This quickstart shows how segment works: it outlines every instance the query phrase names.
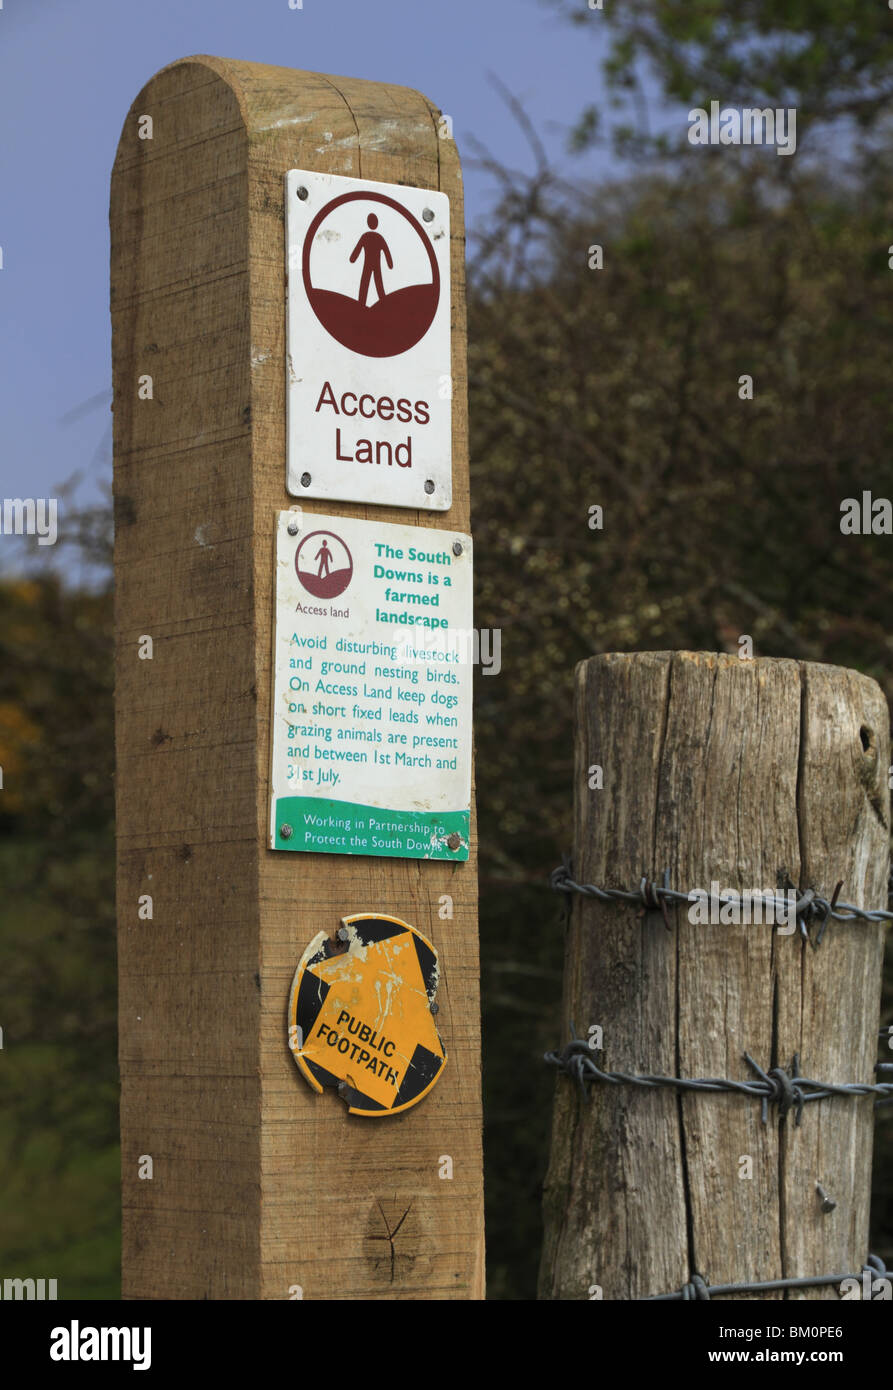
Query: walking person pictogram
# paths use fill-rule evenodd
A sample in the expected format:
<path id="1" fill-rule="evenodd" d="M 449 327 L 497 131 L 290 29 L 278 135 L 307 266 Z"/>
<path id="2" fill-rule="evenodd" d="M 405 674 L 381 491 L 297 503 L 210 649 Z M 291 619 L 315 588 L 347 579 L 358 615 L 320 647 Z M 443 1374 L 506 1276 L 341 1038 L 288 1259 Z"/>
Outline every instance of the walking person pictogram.
<path id="1" fill-rule="evenodd" d="M 319 578 L 327 578 L 331 566 L 332 558 L 332 554 L 327 542 L 324 538 L 315 558 L 319 562 L 318 575 Z"/>
<path id="2" fill-rule="evenodd" d="M 337 533 L 317 530 L 309 533 L 300 543 L 295 553 L 294 561 L 297 577 L 302 587 L 317 598 L 334 598 L 346 590 L 353 576 L 353 561 L 346 543 Z"/>
<path id="3" fill-rule="evenodd" d="M 385 297 L 381 268 L 381 256 L 384 255 L 389 269 L 393 269 L 393 261 L 386 241 L 382 235 L 377 232 L 378 218 L 375 214 L 368 214 L 367 221 L 368 231 L 361 236 L 350 257 L 350 264 L 355 263 L 362 251 L 364 260 L 358 300 L 361 307 L 365 307 L 370 281 L 374 282 L 379 301 Z"/>
<path id="4" fill-rule="evenodd" d="M 418 345 L 432 327 L 441 299 L 441 273 L 434 244 L 420 221 L 401 203 L 383 193 L 348 192 L 331 199 L 320 208 L 303 233 L 301 260 L 303 285 L 313 314 L 330 336 L 353 353 L 375 358 L 399 356 Z M 444 242 L 449 209 L 442 209 L 443 224 L 434 234 Z M 448 269 L 447 245 L 440 246 Z"/>

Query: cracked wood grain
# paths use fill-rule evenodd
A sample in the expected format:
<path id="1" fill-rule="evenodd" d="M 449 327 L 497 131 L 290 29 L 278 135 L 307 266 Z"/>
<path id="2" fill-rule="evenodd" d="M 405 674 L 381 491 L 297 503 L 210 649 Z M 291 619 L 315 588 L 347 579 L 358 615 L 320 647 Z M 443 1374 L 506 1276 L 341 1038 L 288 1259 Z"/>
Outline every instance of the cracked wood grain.
<path id="1" fill-rule="evenodd" d="M 856 672 L 803 662 L 684 652 L 605 655 L 577 667 L 576 879 L 620 888 L 668 870 L 674 888 L 774 889 L 785 879 L 830 895 L 841 878 L 850 901 L 862 906 L 885 906 L 889 847 L 889 713 L 878 685 Z M 567 1078 L 557 1078 L 550 1167 L 544 1191 L 545 1235 L 540 1296 L 584 1299 L 594 1283 L 610 1298 L 636 1299 L 678 1288 L 697 1272 L 716 1285 L 859 1268 L 866 1257 L 873 1115 L 871 1098 L 820 1101 L 806 1108 L 800 1129 L 773 1114 L 763 1127 L 759 1107 L 738 1097 L 595 1088 L 586 1107 Z M 819 951 L 766 925 L 695 925 L 676 907 L 668 934 L 660 916 L 576 898 L 567 939 L 564 1014 L 582 1036 L 594 1022 L 604 1028 L 603 1068 L 684 1076 L 746 1078 L 745 1050 L 765 1068 L 789 1065 L 796 1051 L 804 1074 L 834 1081 L 874 1080 L 884 926 L 832 924 Z M 836 1290 L 817 1289 L 752 1297 L 837 1298 Z M 604 791 L 589 791 L 585 772 L 593 762 L 604 767 Z M 833 1212 L 823 1212 L 817 1182 L 838 1202 Z M 752 1159 L 753 1178 L 738 1177 L 743 1156 Z"/>

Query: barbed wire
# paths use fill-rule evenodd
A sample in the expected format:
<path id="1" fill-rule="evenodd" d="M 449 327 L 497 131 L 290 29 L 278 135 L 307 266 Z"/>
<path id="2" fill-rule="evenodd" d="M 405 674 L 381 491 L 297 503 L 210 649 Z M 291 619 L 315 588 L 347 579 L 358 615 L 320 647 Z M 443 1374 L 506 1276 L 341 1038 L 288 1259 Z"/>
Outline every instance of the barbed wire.
<path id="1" fill-rule="evenodd" d="M 783 1120 L 792 1108 L 795 1113 L 795 1125 L 800 1126 L 804 1106 L 813 1101 L 836 1096 L 857 1097 L 872 1095 L 885 1099 L 893 1097 L 893 1082 L 861 1083 L 834 1083 L 818 1081 L 801 1075 L 799 1069 L 799 1054 L 795 1054 L 789 1071 L 781 1067 L 774 1067 L 767 1073 L 745 1052 L 744 1059 L 756 1075 L 754 1080 L 737 1081 L 726 1078 L 683 1078 L 654 1074 L 638 1074 L 601 1070 L 594 1061 L 589 1043 L 577 1037 L 572 1023 L 570 1040 L 560 1052 L 550 1050 L 543 1059 L 576 1080 L 584 1099 L 588 1099 L 587 1082 L 614 1085 L 629 1085 L 645 1089 L 674 1089 L 680 1092 L 700 1092 L 741 1094 L 761 1100 L 761 1121 L 766 1125 L 770 1103 L 778 1108 L 779 1118 Z M 877 1071 L 893 1073 L 893 1064 L 877 1064 Z"/>
<path id="2" fill-rule="evenodd" d="M 614 902 L 640 907 L 640 915 L 659 909 L 668 931 L 671 927 L 666 904 L 696 904 L 708 895 L 701 890 L 682 891 L 669 887 L 669 871 L 664 871 L 660 883 L 643 876 L 636 888 L 620 889 L 576 882 L 572 876 L 571 864 L 567 861 L 550 874 L 550 888 L 565 895 L 568 909 L 571 896 L 575 894 L 603 902 Z M 798 893 L 794 914 L 801 936 L 816 948 L 820 945 L 829 921 L 893 922 L 893 911 L 881 909 L 866 909 L 838 900 L 844 881 L 838 881 L 830 900 L 811 888 Z M 728 889 L 716 896 L 722 904 L 749 910 L 757 902 L 771 911 L 774 919 L 785 921 L 790 917 L 792 904 L 789 898 L 761 893 L 745 898 L 734 890 Z M 888 881 L 888 901 L 893 895 L 893 873 Z M 816 922 L 820 925 L 814 939 L 810 935 L 809 928 Z"/>
<path id="3" fill-rule="evenodd" d="M 886 1278 L 887 1272 L 883 1259 L 870 1254 L 858 1275 L 840 1274 L 786 1278 L 748 1283 L 717 1285 L 712 1286 L 698 1274 L 693 1275 L 691 1281 L 678 1290 L 670 1293 L 648 1296 L 640 1301 L 677 1301 L 710 1300 L 712 1296 L 838 1285 L 849 1279 L 861 1279 L 867 1272 L 873 1285 L 875 1278 Z"/>
<path id="4" fill-rule="evenodd" d="M 812 1101 L 841 1096 L 853 1098 L 875 1095 L 877 1106 L 893 1103 L 893 1082 L 861 1083 L 827 1083 L 800 1075 L 799 1054 L 795 1053 L 789 1071 L 777 1066 L 766 1073 L 747 1052 L 743 1058 L 755 1074 L 753 1081 L 738 1081 L 725 1078 L 682 1078 L 659 1075 L 604 1071 L 595 1063 L 589 1042 L 578 1038 L 571 1023 L 571 1039 L 561 1051 L 546 1052 L 545 1061 L 576 1080 L 584 1100 L 592 1097 L 585 1087 L 589 1084 L 630 1085 L 645 1089 L 673 1089 L 679 1092 L 733 1093 L 760 1099 L 762 1124 L 767 1124 L 769 1104 L 777 1107 L 780 1121 L 793 1109 L 797 1127 L 801 1123 L 804 1106 Z M 564 894 L 567 913 L 574 893 L 600 901 L 639 906 L 640 915 L 659 909 L 669 931 L 668 903 L 693 905 L 706 896 L 702 891 L 683 892 L 669 887 L 669 871 L 664 871 L 661 883 L 643 877 L 635 889 L 615 889 L 575 882 L 569 860 L 550 875 L 551 889 Z M 893 922 L 893 910 L 865 909 L 839 900 L 844 881 L 838 881 L 830 900 L 811 889 L 798 893 L 793 913 L 802 937 L 818 949 L 829 921 Z M 672 1293 L 648 1296 L 647 1301 L 708 1301 L 713 1297 L 837 1285 L 858 1275 L 834 1274 L 711 1286 L 700 1274 L 693 1274 L 691 1281 Z M 791 899 L 759 893 L 761 906 L 772 909 L 773 918 L 790 919 Z M 883 1278 L 888 1273 L 881 1258 L 869 1254 L 861 1273 Z M 742 896 L 731 889 L 717 895 L 723 905 L 751 906 Z M 876 1063 L 876 1073 L 893 1075 L 893 1063 Z M 879 1029 L 879 1039 L 893 1040 L 893 1024 Z M 888 879 L 888 902 L 893 898 L 893 868 Z M 818 931 L 813 940 L 808 929 L 818 921 Z"/>

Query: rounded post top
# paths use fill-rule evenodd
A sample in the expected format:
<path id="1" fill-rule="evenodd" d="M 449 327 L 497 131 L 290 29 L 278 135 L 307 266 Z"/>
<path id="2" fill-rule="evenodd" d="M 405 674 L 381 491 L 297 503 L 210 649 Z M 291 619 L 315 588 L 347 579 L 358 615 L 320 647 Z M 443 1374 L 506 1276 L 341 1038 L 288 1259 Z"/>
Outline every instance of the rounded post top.
<path id="1" fill-rule="evenodd" d="M 418 91 L 405 86 L 200 54 L 177 59 L 157 72 L 139 92 L 125 120 L 115 160 L 116 171 L 171 145 L 242 131 L 252 146 L 262 145 L 274 159 L 281 153 L 293 167 L 307 167 L 342 175 L 405 183 L 407 159 L 413 163 L 413 183 L 457 194 L 461 189 L 461 175 L 451 124 L 436 105 Z M 146 116 L 151 117 L 151 135 L 146 136 Z"/>

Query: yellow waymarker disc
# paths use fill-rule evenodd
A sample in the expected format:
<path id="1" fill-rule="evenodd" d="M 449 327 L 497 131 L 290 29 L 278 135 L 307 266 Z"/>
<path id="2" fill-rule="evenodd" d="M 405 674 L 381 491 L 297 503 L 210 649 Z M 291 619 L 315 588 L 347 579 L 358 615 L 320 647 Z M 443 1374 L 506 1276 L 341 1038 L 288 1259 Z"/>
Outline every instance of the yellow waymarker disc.
<path id="1" fill-rule="evenodd" d="M 435 997 L 439 976 L 437 955 L 431 943 L 411 925 L 393 917 L 376 914 L 358 914 L 344 918 L 337 945 L 322 931 L 310 942 L 299 964 L 292 985 L 288 1009 L 289 1043 L 299 1069 L 316 1092 L 336 1086 L 351 1114 L 374 1116 L 398 1113 L 419 1102 L 433 1087 L 445 1066 L 446 1054 L 434 1023 Z"/>

